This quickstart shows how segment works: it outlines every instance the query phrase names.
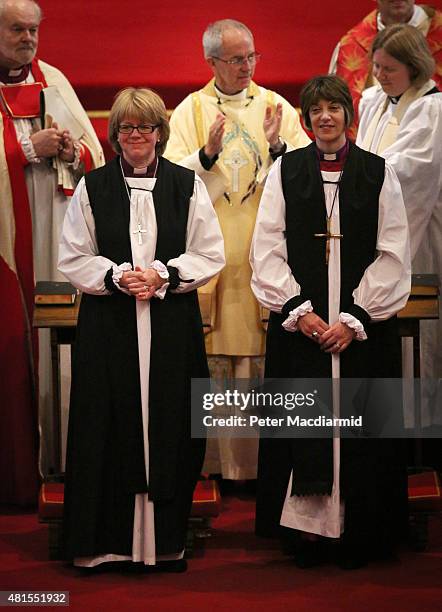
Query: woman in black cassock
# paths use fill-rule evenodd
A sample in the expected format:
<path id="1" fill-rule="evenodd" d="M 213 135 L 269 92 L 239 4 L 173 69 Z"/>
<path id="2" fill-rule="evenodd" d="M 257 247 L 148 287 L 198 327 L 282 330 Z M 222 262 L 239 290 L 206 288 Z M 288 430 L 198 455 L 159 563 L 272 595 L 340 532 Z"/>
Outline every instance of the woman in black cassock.
<path id="1" fill-rule="evenodd" d="M 252 287 L 259 302 L 271 311 L 267 337 L 266 378 L 363 378 L 400 376 L 400 358 L 395 315 L 406 303 L 410 289 L 410 262 L 407 221 L 399 183 L 393 169 L 379 157 L 363 151 L 347 140 L 345 130 L 353 120 L 353 106 L 347 86 L 338 76 L 312 78 L 303 89 L 301 103 L 305 125 L 313 131 L 315 142 L 305 148 L 288 153 L 275 163 L 268 177 L 260 205 L 251 252 Z M 260 439 L 256 528 L 259 535 L 275 535 L 285 526 L 287 535 L 298 534 L 295 560 L 301 568 L 323 562 L 327 553 L 326 542 L 339 541 L 339 561 L 342 567 L 353 568 L 363 566 L 368 559 L 391 550 L 396 540 L 396 529 L 406 508 L 405 473 L 396 461 L 396 444 L 390 440 Z"/>
<path id="2" fill-rule="evenodd" d="M 190 386 L 192 377 L 208 377 L 208 372 L 196 288 L 218 273 L 224 265 L 223 241 L 219 225 L 204 184 L 194 173 L 161 157 L 170 132 L 164 103 L 153 91 L 128 87 L 117 95 L 109 117 L 109 138 L 118 156 L 80 181 L 66 215 L 60 247 L 59 269 L 83 292 L 74 353 L 66 468 L 64 532 L 66 557 L 81 567 L 93 567 L 107 561 L 131 561 L 178 570 L 186 569 L 183 557 L 187 524 L 194 489 L 204 456 L 204 441 L 190 438 Z"/>

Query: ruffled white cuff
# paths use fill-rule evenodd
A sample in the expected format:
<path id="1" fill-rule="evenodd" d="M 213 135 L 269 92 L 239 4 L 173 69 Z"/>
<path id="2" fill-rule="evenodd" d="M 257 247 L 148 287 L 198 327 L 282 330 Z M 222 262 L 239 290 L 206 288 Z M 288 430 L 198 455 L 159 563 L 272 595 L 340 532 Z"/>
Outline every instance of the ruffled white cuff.
<path id="1" fill-rule="evenodd" d="M 129 295 L 131 294 L 125 287 L 121 287 L 119 283 L 124 272 L 132 270 L 132 265 L 126 262 L 120 265 L 113 265 L 112 268 L 113 271 L 112 278 L 114 285 L 121 291 Z"/>
<path id="2" fill-rule="evenodd" d="M 155 260 L 147 267 L 155 270 L 162 279 L 167 280 L 169 279 L 169 273 L 167 268 L 160 260 Z M 160 299 L 164 299 L 166 293 L 169 286 L 169 282 L 165 282 L 154 294 L 154 296 Z"/>
<path id="3" fill-rule="evenodd" d="M 24 154 L 28 162 L 33 163 L 40 163 L 41 159 L 37 156 L 32 142 L 28 137 L 23 135 L 20 139 L 20 143 Z"/>
<path id="4" fill-rule="evenodd" d="M 65 162 L 67 166 L 73 170 L 77 170 L 80 164 L 81 160 L 82 147 L 78 141 L 73 141 L 74 153 L 74 160 L 71 162 Z"/>
<path id="5" fill-rule="evenodd" d="M 339 322 L 345 324 L 349 327 L 356 332 L 355 339 L 360 341 L 367 340 L 367 335 L 361 322 L 356 318 L 352 315 L 348 313 L 343 312 L 339 314 Z"/>
<path id="6" fill-rule="evenodd" d="M 289 316 L 287 318 L 282 324 L 283 327 L 286 331 L 293 332 L 297 331 L 297 325 L 298 319 L 308 313 L 313 311 L 313 308 L 309 299 L 299 306 L 293 310 L 289 312 Z"/>

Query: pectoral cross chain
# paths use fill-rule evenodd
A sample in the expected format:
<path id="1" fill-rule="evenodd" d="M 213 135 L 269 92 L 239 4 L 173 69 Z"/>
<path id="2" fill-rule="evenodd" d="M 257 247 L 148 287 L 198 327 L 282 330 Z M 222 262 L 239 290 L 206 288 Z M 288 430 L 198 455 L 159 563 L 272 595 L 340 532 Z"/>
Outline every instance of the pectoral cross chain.
<path id="1" fill-rule="evenodd" d="M 327 217 L 327 233 L 315 233 L 314 236 L 316 238 L 326 238 L 326 263 L 328 266 L 330 251 L 330 244 L 331 246 L 330 239 L 342 239 L 344 235 L 340 234 L 333 234 L 331 231 L 331 218 Z"/>
<path id="2" fill-rule="evenodd" d="M 147 230 L 142 228 L 140 223 L 137 223 L 137 229 L 133 231 L 132 230 L 132 234 L 138 234 L 138 244 L 141 245 L 142 245 L 142 235 L 143 233 L 147 233 Z"/>
<path id="3" fill-rule="evenodd" d="M 338 181 L 334 184 L 336 185 L 331 206 L 330 211 L 326 216 L 326 233 L 319 233 L 313 234 L 315 238 L 326 238 L 326 266 L 329 262 L 330 248 L 331 245 L 330 240 L 333 239 L 342 239 L 344 235 L 340 234 L 333 234 L 331 230 L 331 221 L 335 204 L 339 190 L 340 184 L 342 178 L 343 170 L 341 170 Z M 323 181 L 323 184 L 328 182 L 330 181 Z"/>

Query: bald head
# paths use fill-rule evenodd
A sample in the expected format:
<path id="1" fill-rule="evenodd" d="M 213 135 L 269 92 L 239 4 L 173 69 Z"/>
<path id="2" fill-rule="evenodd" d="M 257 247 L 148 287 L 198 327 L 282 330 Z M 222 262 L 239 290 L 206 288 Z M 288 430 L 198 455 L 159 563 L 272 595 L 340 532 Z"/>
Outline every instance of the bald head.
<path id="1" fill-rule="evenodd" d="M 0 0 L 0 66 L 7 69 L 16 69 L 31 62 L 35 56 L 38 45 L 38 32 L 41 19 L 41 10 L 37 3 L 30 0 Z"/>
<path id="2" fill-rule="evenodd" d="M 38 17 L 41 22 L 42 12 L 40 7 L 37 2 L 35 2 L 32 0 L 0 0 L 0 20 L 5 9 L 17 7 L 23 7 L 31 5 L 34 7 L 37 12 Z"/>
<path id="3" fill-rule="evenodd" d="M 412 18 L 415 4 L 414 0 L 377 0 L 378 8 L 381 15 L 381 21 L 386 26 L 397 23 L 407 23 Z"/>

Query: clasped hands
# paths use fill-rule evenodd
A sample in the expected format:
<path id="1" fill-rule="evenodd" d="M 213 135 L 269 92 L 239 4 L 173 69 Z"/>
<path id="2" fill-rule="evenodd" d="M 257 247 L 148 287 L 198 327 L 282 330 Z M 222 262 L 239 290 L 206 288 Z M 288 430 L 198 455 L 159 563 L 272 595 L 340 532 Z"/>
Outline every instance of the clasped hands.
<path id="1" fill-rule="evenodd" d="M 356 332 L 347 325 L 338 321 L 332 325 L 328 325 L 323 319 L 313 312 L 309 312 L 298 319 L 297 326 L 302 333 L 318 344 L 323 351 L 329 353 L 340 353 L 348 347 L 356 336 Z"/>
<path id="2" fill-rule="evenodd" d="M 73 162 L 75 158 L 74 140 L 68 130 L 61 130 L 54 121 L 51 127 L 37 131 L 29 137 L 32 143 L 37 157 L 44 158 L 58 157 L 67 162 Z"/>
<path id="3" fill-rule="evenodd" d="M 159 276 L 158 272 L 151 268 L 143 270 L 137 265 L 134 270 L 124 272 L 119 282 L 120 286 L 126 289 L 138 300 L 143 301 L 150 300 L 157 290 L 167 281 Z"/>
<path id="4" fill-rule="evenodd" d="M 208 139 L 204 149 L 205 155 L 210 159 L 221 153 L 225 128 L 226 116 L 219 112 L 209 129 Z M 273 107 L 269 106 L 266 109 L 263 125 L 264 135 L 271 148 L 275 147 L 279 141 L 279 137 L 282 119 L 282 104 L 278 102 L 273 113 Z"/>

